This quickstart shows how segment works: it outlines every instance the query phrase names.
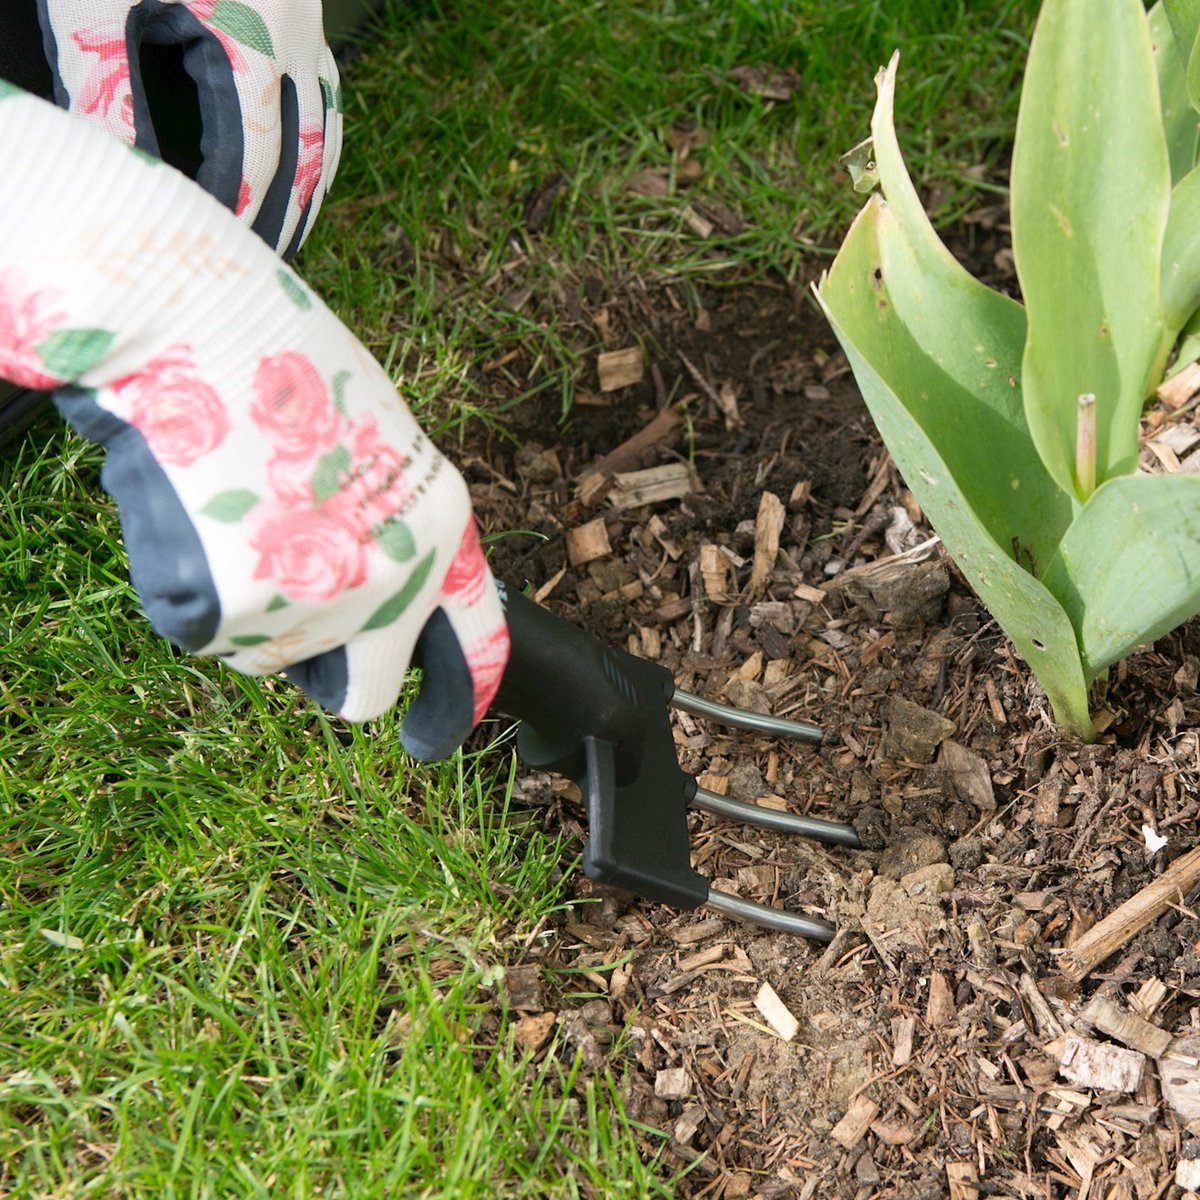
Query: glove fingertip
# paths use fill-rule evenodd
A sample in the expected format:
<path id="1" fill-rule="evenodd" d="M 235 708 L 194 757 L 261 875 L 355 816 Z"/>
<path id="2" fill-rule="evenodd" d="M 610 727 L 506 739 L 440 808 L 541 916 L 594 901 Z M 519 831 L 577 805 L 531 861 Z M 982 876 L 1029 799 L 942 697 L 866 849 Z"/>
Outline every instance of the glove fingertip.
<path id="1" fill-rule="evenodd" d="M 423 761 L 435 761 L 449 757 L 471 732 L 476 723 L 472 676 L 462 649 L 449 619 L 443 610 L 438 609 L 430 617 L 417 642 L 412 664 L 424 670 L 419 693 L 410 706 L 401 725 L 400 738 L 403 748 L 413 757 Z"/>

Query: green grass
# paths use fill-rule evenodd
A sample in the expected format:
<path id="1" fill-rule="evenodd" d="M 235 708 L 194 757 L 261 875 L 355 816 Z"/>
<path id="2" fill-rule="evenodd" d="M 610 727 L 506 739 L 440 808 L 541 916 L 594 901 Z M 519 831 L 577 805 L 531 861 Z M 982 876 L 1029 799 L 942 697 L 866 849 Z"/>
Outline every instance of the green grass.
<path id="1" fill-rule="evenodd" d="M 0 986 L 0 1194 L 22 1197 L 478 1196 L 673 1195 L 670 1167 L 656 1161 L 664 1140 L 621 1114 L 619 1075 L 583 1073 L 563 1046 L 534 1061 L 518 1053 L 496 982 L 543 924 L 552 934 L 565 898 L 559 871 L 570 852 L 508 810 L 512 762 L 503 752 L 472 754 L 436 768 L 414 766 L 399 752 L 394 714 L 357 730 L 331 722 L 283 683 L 252 681 L 170 650 L 137 617 L 113 509 L 98 489 L 99 454 L 46 421 L 0 460 Z M 945 220 L 979 200 L 978 168 L 1003 156 L 1011 130 L 1030 3 L 887 2 L 568 3 L 469 0 L 453 6 L 395 5 L 369 52 L 346 71 L 347 144 L 341 176 L 300 267 L 383 359 L 404 372 L 403 391 L 444 441 L 480 419 L 503 428 L 506 409 L 543 390 L 566 403 L 595 336 L 566 303 L 592 279 L 602 295 L 697 280 L 722 283 L 764 272 L 797 281 L 812 275 L 857 204 L 835 160 L 867 131 L 873 69 L 898 43 L 904 51 L 900 119 L 916 178 Z M 689 189 L 651 200 L 623 186 L 634 169 L 680 171 L 664 132 L 683 122 L 705 134 Z M 794 70 L 801 84 L 790 102 L 746 97 L 727 78 L 730 67 L 765 63 Z M 685 202 L 709 202 L 740 214 L 742 231 L 698 238 L 680 215 Z M 566 180 L 547 225 L 531 233 L 521 217 L 529 195 L 556 172 Z"/>

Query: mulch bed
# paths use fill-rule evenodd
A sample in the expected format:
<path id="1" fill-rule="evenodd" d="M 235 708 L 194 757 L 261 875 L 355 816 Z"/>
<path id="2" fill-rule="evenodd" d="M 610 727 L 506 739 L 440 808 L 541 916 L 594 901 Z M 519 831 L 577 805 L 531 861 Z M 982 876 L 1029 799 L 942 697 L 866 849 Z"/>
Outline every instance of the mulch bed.
<path id="1" fill-rule="evenodd" d="M 716 791 L 857 825 L 865 850 L 838 850 L 696 815 L 692 820 L 693 865 L 727 892 L 827 917 L 840 931 L 828 948 L 695 912 L 598 893 L 580 873 L 571 883 L 582 900 L 549 941 L 529 943 L 499 994 L 519 1015 L 517 1041 L 538 1055 L 582 1056 L 581 1080 L 605 1065 L 622 1081 L 627 1112 L 668 1137 L 667 1168 L 692 1164 L 680 1196 L 1136 1198 L 1142 1200 L 1200 1190 L 1200 1047 L 1200 926 L 1186 889 L 1169 895 L 1160 913 L 1073 980 L 1062 956 L 1196 844 L 1200 628 L 1194 621 L 1113 670 L 1103 697 L 1105 735 L 1086 747 L 1056 731 L 1042 691 L 945 556 L 876 436 L 844 359 L 806 292 L 769 279 L 719 287 L 666 280 L 613 297 L 584 286 L 572 301 L 609 353 L 584 374 L 570 418 L 531 403 L 516 411 L 515 441 L 495 436 L 462 458 L 481 518 L 491 531 L 524 530 L 493 543 L 496 572 L 604 640 L 665 664 L 688 691 L 819 724 L 829 735 L 819 748 L 726 730 L 681 714 L 675 728 L 681 763 Z M 517 797 L 548 825 L 587 837 L 572 785 L 529 773 Z M 767 983 L 796 1021 L 791 1041 L 778 1036 L 754 1001 Z M 1003 275 L 1005 256 L 983 234 L 971 254 Z M 621 508 L 642 480 L 675 494 Z"/>

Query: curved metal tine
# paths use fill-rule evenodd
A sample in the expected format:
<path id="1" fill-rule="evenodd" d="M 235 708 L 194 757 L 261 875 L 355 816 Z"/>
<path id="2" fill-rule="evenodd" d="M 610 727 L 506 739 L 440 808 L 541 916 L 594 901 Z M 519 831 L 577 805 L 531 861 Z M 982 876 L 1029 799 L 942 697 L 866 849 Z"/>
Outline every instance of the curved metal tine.
<path id="1" fill-rule="evenodd" d="M 818 743 L 824 739 L 824 733 L 814 725 L 750 711 L 723 704 L 677 689 L 669 703 L 695 716 L 705 717 L 736 728 L 790 737 Z"/>
<path id="2" fill-rule="evenodd" d="M 836 932 L 835 927 L 825 921 L 750 901 L 710 888 L 707 903 L 709 907 L 725 915 L 768 929 L 803 937 L 823 943 L 831 942 Z"/>
<path id="3" fill-rule="evenodd" d="M 692 805 L 701 810 L 727 819 L 786 833 L 790 833 L 814 839 L 830 845 L 838 845 L 854 849 L 862 849 L 858 834 L 852 825 L 784 812 L 719 795 L 703 787 L 698 787 Z"/>

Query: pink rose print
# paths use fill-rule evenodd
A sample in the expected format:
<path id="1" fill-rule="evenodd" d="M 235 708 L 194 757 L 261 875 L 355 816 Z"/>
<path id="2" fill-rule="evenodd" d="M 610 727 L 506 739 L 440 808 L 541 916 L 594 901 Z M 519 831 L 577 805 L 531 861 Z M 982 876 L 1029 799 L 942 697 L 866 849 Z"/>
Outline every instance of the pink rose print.
<path id="1" fill-rule="evenodd" d="M 66 320 L 63 314 L 50 310 L 51 301 L 48 295 L 31 292 L 21 284 L 13 272 L 0 272 L 0 376 L 22 386 L 40 390 L 48 390 L 59 385 L 62 380 L 46 372 L 36 350 L 37 345 Z"/>
<path id="2" fill-rule="evenodd" d="M 482 553 L 475 521 L 471 519 L 464 530 L 459 546 L 443 580 L 441 591 L 442 596 L 457 596 L 465 606 L 475 605 L 483 595 L 487 582 L 486 564 Z"/>
<path id="3" fill-rule="evenodd" d="M 405 474 L 410 462 L 393 447 L 381 440 L 374 417 L 369 417 L 354 429 L 349 444 L 350 467 L 339 480 L 339 491 L 326 501 L 326 507 L 365 540 L 370 538 L 372 531 L 402 510 L 414 492 Z"/>
<path id="4" fill-rule="evenodd" d="M 268 436 L 277 455 L 289 458 L 310 458 L 331 445 L 337 438 L 339 421 L 325 385 L 315 367 L 307 357 L 297 352 L 286 352 L 260 360 L 253 382 L 254 398 L 250 407 L 250 415 L 256 426 Z"/>
<path id="5" fill-rule="evenodd" d="M 509 652 L 509 636 L 506 628 L 500 627 L 463 650 L 473 684 L 474 698 L 473 721 L 478 723 L 490 705 L 501 683 Z"/>
<path id="6" fill-rule="evenodd" d="M 234 212 L 236 216 L 241 216 L 250 204 L 252 196 L 250 186 L 244 178 L 240 183 L 238 196 L 235 207 Z"/>
<path id="7" fill-rule="evenodd" d="M 264 521 L 250 543 L 260 556 L 253 578 L 272 580 L 287 598 L 299 601 L 326 601 L 348 588 L 359 586 L 366 577 L 366 549 L 353 532 L 321 508 L 278 512 Z"/>
<path id="8" fill-rule="evenodd" d="M 311 127 L 300 132 L 299 139 L 300 144 L 293 182 L 293 189 L 298 207 L 302 211 L 309 202 L 320 179 L 324 164 L 323 159 L 324 133 L 322 127 Z"/>
<path id="9" fill-rule="evenodd" d="M 76 96 L 72 98 L 71 111 L 95 115 L 105 130 L 128 144 L 133 144 L 136 137 L 126 42 L 123 28 L 93 29 L 74 32 L 71 37 L 82 52 L 97 55 L 97 60 Z"/>
<path id="10" fill-rule="evenodd" d="M 155 457 L 162 463 L 186 468 L 220 445 L 230 428 L 229 416 L 215 389 L 197 376 L 186 346 L 178 346 L 151 360 L 138 372 L 113 383 L 113 390 L 129 402 L 128 421 L 142 433 Z"/>

